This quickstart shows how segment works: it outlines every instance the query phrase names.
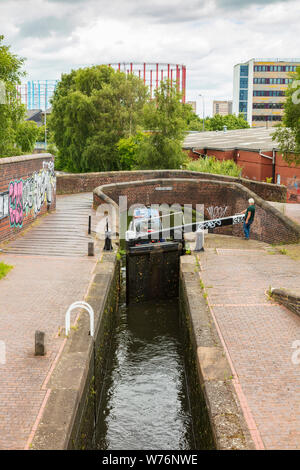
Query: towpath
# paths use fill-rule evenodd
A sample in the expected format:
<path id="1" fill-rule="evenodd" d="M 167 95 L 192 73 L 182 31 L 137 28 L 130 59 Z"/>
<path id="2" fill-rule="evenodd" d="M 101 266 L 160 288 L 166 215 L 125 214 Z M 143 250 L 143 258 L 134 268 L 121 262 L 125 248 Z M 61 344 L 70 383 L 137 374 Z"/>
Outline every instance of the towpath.
<path id="1" fill-rule="evenodd" d="M 79 195 L 57 196 L 57 211 L 43 217 L 31 228 L 15 240 L 2 246 L 5 251 L 0 254 L 0 261 L 14 266 L 5 279 L 0 280 L 0 335 L 1 347 L 5 343 L 6 354 L 6 363 L 0 363 L 0 449 L 29 449 L 34 430 L 47 399 L 47 379 L 64 343 L 64 339 L 60 334 L 60 327 L 63 327 L 65 313 L 69 305 L 75 301 L 84 299 L 95 264 L 95 258 L 87 258 L 87 246 L 90 239 L 87 233 L 88 227 L 88 216 L 91 212 L 92 194 L 80 194 Z M 34 337 L 36 329 L 46 332 L 46 357 L 34 357 Z"/>
<path id="2" fill-rule="evenodd" d="M 269 300 L 266 294 L 270 286 L 292 289 L 300 286 L 300 262 L 295 260 L 267 245 L 252 240 L 248 241 L 217 235 L 207 235 L 205 252 L 198 256 L 201 268 L 200 276 L 205 286 L 208 303 L 232 367 L 234 384 L 254 440 L 258 449 L 300 449 L 300 364 L 294 364 L 292 358 L 294 341 L 300 341 L 300 317 L 285 308 Z"/>

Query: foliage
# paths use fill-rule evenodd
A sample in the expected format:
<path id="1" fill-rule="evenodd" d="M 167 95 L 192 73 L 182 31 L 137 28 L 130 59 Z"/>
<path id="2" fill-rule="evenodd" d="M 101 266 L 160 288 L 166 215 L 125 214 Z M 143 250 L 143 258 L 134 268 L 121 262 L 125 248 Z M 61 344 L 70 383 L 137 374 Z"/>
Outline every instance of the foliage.
<path id="1" fill-rule="evenodd" d="M 204 131 L 223 131 L 225 125 L 229 131 L 230 130 L 245 128 L 249 128 L 250 127 L 248 123 L 244 118 L 242 114 L 239 114 L 239 116 L 231 115 L 222 116 L 218 114 L 214 115 L 216 116 L 210 117 L 206 117 L 204 121 Z M 201 119 L 194 113 L 195 117 L 189 121 L 187 126 L 187 130 L 194 131 L 203 131 L 203 119 Z"/>
<path id="2" fill-rule="evenodd" d="M 233 160 L 224 160 L 220 161 L 213 156 L 212 157 L 200 158 L 197 160 L 190 160 L 186 166 L 186 170 L 187 169 L 191 171 L 195 171 L 214 174 L 226 175 L 235 177 L 239 177 L 242 171 L 242 167 L 238 166 Z"/>
<path id="3" fill-rule="evenodd" d="M 16 142 L 22 152 L 28 153 L 32 153 L 34 149 L 37 140 L 38 132 L 39 132 L 38 127 L 36 123 L 32 121 L 22 121 L 18 126 L 16 132 Z"/>
<path id="4" fill-rule="evenodd" d="M 13 266 L 5 264 L 6 263 L 0 262 L 0 279 L 4 278 L 13 267 Z"/>
<path id="5" fill-rule="evenodd" d="M 202 126 L 202 121 L 199 117 L 193 110 L 192 106 L 190 104 L 186 103 L 182 103 L 183 111 L 183 118 L 186 124 L 186 130 L 197 130 L 202 130 L 202 127 L 200 129 L 200 125 Z"/>
<path id="6" fill-rule="evenodd" d="M 182 144 L 184 136 L 185 123 L 183 109 L 181 101 L 181 95 L 178 91 L 176 86 L 172 86 L 171 81 L 162 81 L 159 88 L 155 90 L 155 99 L 145 104 L 143 111 L 143 120 L 145 129 L 151 130 L 148 137 L 141 140 L 137 150 L 137 167 L 141 169 L 172 169 L 179 168 L 182 164 L 186 157 L 182 149 Z"/>
<path id="7" fill-rule="evenodd" d="M 37 142 L 45 142 L 45 125 L 43 125 L 39 127 L 38 126 Z M 47 136 L 48 134 L 48 125 L 47 127 Z"/>
<path id="8" fill-rule="evenodd" d="M 286 94 L 287 97 L 284 108 L 283 125 L 279 126 L 273 135 L 273 140 L 277 141 L 284 160 L 289 164 L 295 163 L 293 164 L 300 165 L 300 68 L 299 66 L 295 72 L 289 74 L 294 80 L 288 87 Z"/>
<path id="9" fill-rule="evenodd" d="M 120 166 L 120 170 L 132 170 L 136 168 L 137 164 L 137 158 L 138 149 L 142 142 L 149 137 L 146 134 L 140 131 L 135 135 L 126 138 L 120 139 L 117 145 L 119 156 Z"/>
<path id="10" fill-rule="evenodd" d="M 248 128 L 250 127 L 248 123 L 244 118 L 242 114 L 240 114 L 237 116 L 231 114 L 224 116 L 217 114 L 211 118 L 205 119 L 205 130 L 212 131 L 223 130 L 224 126 L 226 126 L 228 130 L 240 129 L 244 128 Z"/>
<path id="11" fill-rule="evenodd" d="M 134 135 L 142 115 L 142 109 L 148 95 L 147 89 L 139 78 L 132 74 L 126 75 L 107 66 L 94 66 L 64 74 L 55 91 L 52 101 L 52 111 L 49 121 L 49 127 L 58 151 L 58 168 L 76 172 L 120 170 L 120 165 L 117 145 L 120 139 Z"/>
<path id="12" fill-rule="evenodd" d="M 3 44 L 4 36 L 0 36 L 0 84 L 1 88 L 0 92 L 1 96 L 0 107 L 0 157 L 5 157 L 15 155 L 19 152 L 15 147 L 15 138 L 18 125 L 23 121 L 25 114 L 25 108 L 20 102 L 17 92 L 16 84 L 20 84 L 21 78 L 25 75 L 22 70 L 24 59 L 17 56 L 10 51 L 10 47 Z"/>

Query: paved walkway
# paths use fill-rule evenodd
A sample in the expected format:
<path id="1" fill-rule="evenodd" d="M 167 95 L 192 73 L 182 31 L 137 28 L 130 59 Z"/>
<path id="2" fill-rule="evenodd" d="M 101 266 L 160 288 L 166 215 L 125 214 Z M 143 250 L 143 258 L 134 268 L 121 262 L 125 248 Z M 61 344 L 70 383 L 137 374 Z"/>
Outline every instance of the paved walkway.
<path id="1" fill-rule="evenodd" d="M 57 202 L 57 212 L 44 217 L 37 226 L 27 231 L 25 235 L 5 247 L 8 252 L 0 254 L 0 261 L 13 265 L 14 269 L 0 282 L 0 341 L 5 342 L 6 350 L 6 364 L 0 364 L 0 449 L 22 449 L 30 442 L 29 437 L 48 392 L 44 384 L 63 343 L 63 337 L 59 335 L 59 328 L 63 326 L 65 313 L 69 305 L 76 300 L 83 300 L 95 265 L 95 258 L 87 258 L 87 216 L 90 210 L 87 202 L 91 195 L 59 196 Z M 43 357 L 34 357 L 34 336 L 36 329 L 46 332 L 46 343 L 47 355 Z M 67 208 L 67 214 L 62 213 Z"/>
<path id="2" fill-rule="evenodd" d="M 272 205 L 288 217 L 299 224 L 300 224 L 300 204 L 287 203 L 269 202 Z"/>
<path id="3" fill-rule="evenodd" d="M 90 237 L 87 233 L 88 229 L 88 217 L 91 213 L 92 199 L 92 193 L 82 193 L 78 194 L 61 196 L 57 196 L 57 207 L 55 212 L 36 220 L 35 225 L 17 238 L 8 245 L 4 245 L 4 252 L 19 254 L 59 256 L 86 256 Z"/>
<path id="4" fill-rule="evenodd" d="M 258 448 L 275 449 L 300 449 L 300 364 L 296 365 L 292 363 L 292 345 L 295 340 L 300 340 L 300 318 L 285 308 L 269 301 L 265 293 L 270 286 L 291 288 L 300 286 L 300 262 L 295 261 L 284 255 L 267 253 L 268 246 L 254 241 L 238 240 L 225 236 L 207 235 L 206 240 L 206 251 L 199 256 L 201 267 L 200 277 L 204 283 L 210 308 L 219 329 L 233 367 L 233 375 L 243 408 Z"/>

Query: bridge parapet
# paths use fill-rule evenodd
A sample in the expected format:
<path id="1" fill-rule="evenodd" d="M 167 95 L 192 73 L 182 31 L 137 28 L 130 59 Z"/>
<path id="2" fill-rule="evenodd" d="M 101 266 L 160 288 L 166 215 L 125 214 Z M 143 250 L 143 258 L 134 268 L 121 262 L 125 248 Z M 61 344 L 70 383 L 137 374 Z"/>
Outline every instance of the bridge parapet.
<path id="1" fill-rule="evenodd" d="M 254 222 L 251 229 L 251 237 L 258 240 L 269 243 L 296 243 L 300 241 L 300 226 L 286 217 L 264 200 L 242 185 L 238 183 L 220 181 L 208 179 L 194 179 L 175 178 L 171 179 L 154 179 L 143 181 L 126 182 L 100 186 L 94 190 L 94 209 L 104 203 L 111 204 L 116 208 L 119 203 L 119 197 L 126 197 L 128 209 L 133 204 L 144 204 L 148 205 L 155 204 L 181 205 L 188 204 L 195 208 L 197 204 L 203 204 L 205 219 L 216 219 L 215 214 L 223 214 L 223 216 L 230 216 L 242 212 L 248 205 L 248 198 L 254 198 L 256 206 L 256 213 Z M 243 236 L 242 224 L 234 224 L 227 227 L 214 228 L 216 233 L 230 234 L 236 236 Z"/>

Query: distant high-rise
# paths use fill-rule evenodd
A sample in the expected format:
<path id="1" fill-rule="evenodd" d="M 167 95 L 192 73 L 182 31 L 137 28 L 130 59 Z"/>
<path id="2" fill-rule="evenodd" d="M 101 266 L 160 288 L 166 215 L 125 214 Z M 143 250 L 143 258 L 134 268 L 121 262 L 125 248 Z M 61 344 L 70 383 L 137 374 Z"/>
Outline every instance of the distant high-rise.
<path id="1" fill-rule="evenodd" d="M 288 86 L 293 80 L 292 75 L 300 65 L 300 59 L 252 59 L 247 62 L 235 65 L 234 70 L 233 95 L 233 113 L 236 114 L 242 113 L 250 126 L 256 127 L 269 126 L 275 125 L 282 121 L 283 112 L 283 108 L 285 100 L 285 93 Z"/>
<path id="2" fill-rule="evenodd" d="M 44 110 L 51 107 L 50 98 L 52 97 L 58 82 L 58 80 L 37 80 L 33 81 L 29 81 L 17 86 L 17 88 L 21 102 L 26 105 L 28 110 L 40 109 Z"/>
<path id="3" fill-rule="evenodd" d="M 196 114 L 197 105 L 196 101 L 187 101 L 186 103 L 190 105 L 191 106 L 194 113 Z"/>
<path id="4" fill-rule="evenodd" d="M 232 101 L 220 101 L 214 100 L 213 103 L 213 116 L 217 114 L 222 115 L 220 116 L 225 116 L 229 114 L 232 114 Z"/>

